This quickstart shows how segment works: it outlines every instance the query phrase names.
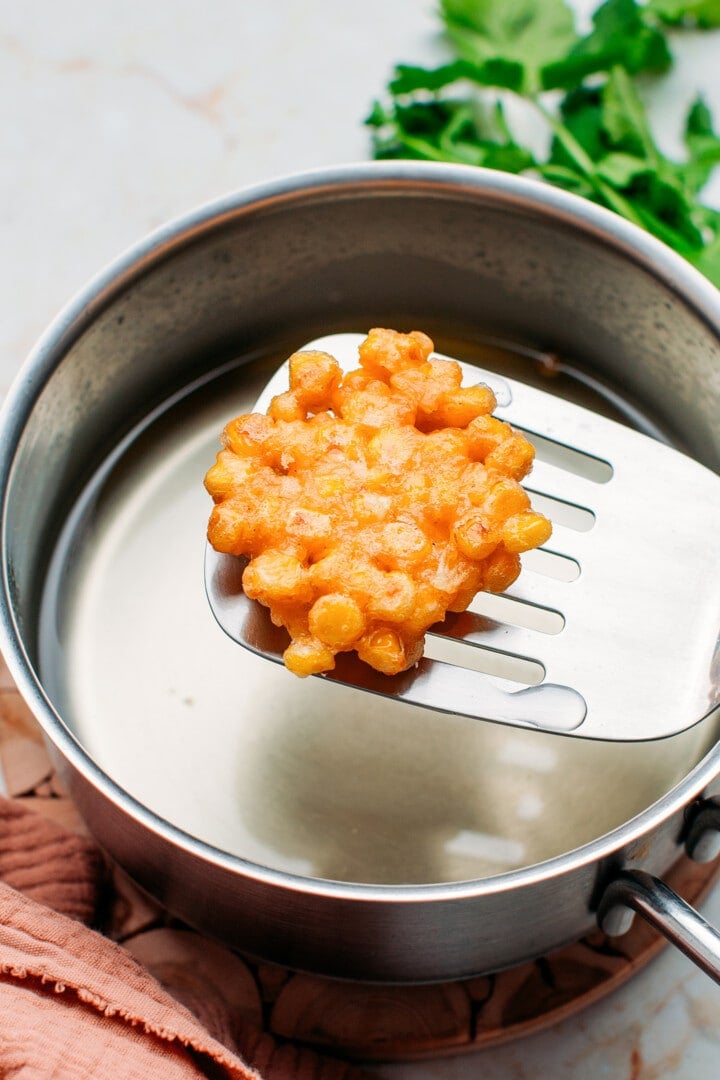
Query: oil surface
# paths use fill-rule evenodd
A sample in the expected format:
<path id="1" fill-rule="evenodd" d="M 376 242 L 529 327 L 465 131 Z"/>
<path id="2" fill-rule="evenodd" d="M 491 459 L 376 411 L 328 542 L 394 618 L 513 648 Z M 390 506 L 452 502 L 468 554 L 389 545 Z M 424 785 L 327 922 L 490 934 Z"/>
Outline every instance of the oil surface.
<path id="1" fill-rule="evenodd" d="M 355 882 L 409 884 L 473 879 L 536 863 L 594 839 L 643 810 L 674 785 L 705 752 L 712 735 L 701 727 L 657 744 L 602 744 L 518 730 L 420 710 L 316 679 L 301 680 L 230 642 L 215 624 L 203 591 L 203 554 L 210 503 L 201 483 L 217 449 L 219 432 L 230 417 L 251 408 L 275 361 L 231 367 L 169 408 L 104 466 L 72 514 L 60 539 L 46 587 L 41 650 L 43 676 L 58 709 L 96 762 L 127 792 L 163 818 L 205 842 L 258 864 L 306 876 Z M 499 372 L 530 381 L 653 433 L 653 425 L 631 406 L 580 380 L 572 370 L 495 344 L 483 346 L 443 340 L 437 347 Z"/>

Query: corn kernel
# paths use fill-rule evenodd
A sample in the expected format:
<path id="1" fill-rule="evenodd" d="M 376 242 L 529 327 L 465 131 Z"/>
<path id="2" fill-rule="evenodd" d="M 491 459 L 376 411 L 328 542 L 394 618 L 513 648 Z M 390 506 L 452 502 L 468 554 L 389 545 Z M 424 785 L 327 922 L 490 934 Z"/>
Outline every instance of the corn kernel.
<path id="1" fill-rule="evenodd" d="M 485 566 L 484 581 L 484 587 L 488 592 L 497 593 L 505 591 L 517 578 L 520 572 L 520 562 L 519 555 L 508 551 L 501 545 L 496 548 L 488 558 Z"/>
<path id="2" fill-rule="evenodd" d="M 534 459 L 534 449 L 531 443 L 522 435 L 515 433 L 494 448 L 485 458 L 485 465 L 488 470 L 494 470 L 519 481 L 528 474 Z"/>
<path id="3" fill-rule="evenodd" d="M 509 425 L 493 416 L 485 415 L 480 415 L 469 423 L 466 430 L 469 438 L 470 451 L 472 459 L 484 462 L 487 456 L 511 435 L 512 431 Z"/>
<path id="4" fill-rule="evenodd" d="M 518 482 L 510 478 L 503 478 L 496 481 L 491 487 L 483 503 L 483 510 L 493 518 L 506 518 L 529 508 L 530 502 L 528 495 Z"/>
<path id="5" fill-rule="evenodd" d="M 223 440 L 227 448 L 238 456 L 262 456 L 265 441 L 273 432 L 273 422 L 271 418 L 260 414 L 247 414 L 238 417 L 227 425 L 223 433 Z"/>
<path id="6" fill-rule="evenodd" d="M 505 547 L 508 551 L 519 553 L 541 546 L 549 539 L 552 529 L 550 522 L 543 515 L 530 511 L 525 511 L 509 518 L 505 523 L 502 530 L 502 540 Z"/>
<path id="7" fill-rule="evenodd" d="M 337 593 L 331 593 L 320 597 L 313 605 L 309 613 L 309 627 L 313 636 L 336 651 L 348 648 L 365 632 L 365 618 L 359 605 L 350 597 Z"/>
<path id="8" fill-rule="evenodd" d="M 318 351 L 304 351 L 293 354 L 289 360 L 289 376 L 290 390 L 302 407 L 309 411 L 316 412 L 321 409 L 340 385 L 342 374 L 338 363 L 333 357 L 326 353 Z"/>
<path id="9" fill-rule="evenodd" d="M 490 518 L 479 511 L 471 511 L 458 521 L 454 529 L 453 535 L 457 548 L 468 558 L 474 560 L 483 560 L 494 551 L 501 539 L 501 534 L 497 529 L 492 527 Z"/>
<path id="10" fill-rule="evenodd" d="M 489 415 L 496 406 L 496 396 L 489 387 L 482 385 L 472 387 L 460 388 L 443 396 L 436 408 L 433 418 L 438 425 L 464 428 L 480 416 Z"/>
<path id="11" fill-rule="evenodd" d="M 397 631 L 386 629 L 376 630 L 362 638 L 358 644 L 357 651 L 360 658 L 371 666 L 385 674 L 390 675 L 397 674 L 416 663 L 422 653 L 422 644 L 405 642 Z"/>
<path id="12" fill-rule="evenodd" d="M 306 419 L 307 415 L 307 409 L 302 407 L 295 393 L 291 391 L 287 391 L 272 398 L 268 411 L 268 416 L 275 420 L 294 421 L 302 421 Z"/>
<path id="13" fill-rule="evenodd" d="M 286 667 L 294 674 L 302 678 L 330 670 L 335 666 L 334 651 L 328 646 L 317 640 L 305 636 L 305 638 L 294 638 L 284 652 L 283 659 Z"/>
<path id="14" fill-rule="evenodd" d="M 432 340 L 420 331 L 413 331 L 409 334 L 400 334 L 393 330 L 376 328 L 371 330 L 359 349 L 360 362 L 363 368 L 377 377 L 385 379 L 396 371 L 419 365 L 425 362 L 434 348 Z"/>
<path id="15" fill-rule="evenodd" d="M 431 542 L 419 526 L 413 522 L 401 521 L 393 521 L 384 525 L 380 531 L 378 560 L 384 569 L 393 570 L 415 566 L 427 559 L 431 549 Z"/>
<path id="16" fill-rule="evenodd" d="M 295 556 L 282 551 L 268 550 L 256 556 L 245 569 L 243 575 L 243 589 L 251 599 L 257 599 L 264 603 L 291 600 L 302 603 L 308 601 L 312 594 L 310 579 L 307 572 Z"/>
<path id="17" fill-rule="evenodd" d="M 371 617 L 384 621 L 395 623 L 403 622 L 412 610 L 415 598 L 415 589 L 412 579 L 405 573 L 398 571 L 377 571 L 373 574 L 368 573 L 368 594 L 366 603 L 368 613 Z"/>

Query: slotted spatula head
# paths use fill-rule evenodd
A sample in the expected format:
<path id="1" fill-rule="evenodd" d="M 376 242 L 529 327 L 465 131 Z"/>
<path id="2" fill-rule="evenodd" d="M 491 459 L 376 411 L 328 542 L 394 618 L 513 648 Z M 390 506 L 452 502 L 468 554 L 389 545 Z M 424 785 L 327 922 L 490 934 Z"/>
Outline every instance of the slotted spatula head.
<path id="1" fill-rule="evenodd" d="M 499 402 L 494 414 L 524 432 L 536 446 L 536 462 L 524 483 L 535 507 L 553 520 L 553 534 L 546 547 L 523 555 L 523 572 L 503 596 L 479 593 L 466 613 L 450 615 L 428 632 L 425 657 L 413 669 L 396 676 L 382 676 L 351 654 L 338 655 L 336 670 L 321 677 L 439 711 L 592 739 L 634 741 L 667 737 L 698 723 L 720 704 L 720 564 L 716 547 L 720 533 L 720 478 L 684 454 L 616 422 L 529 385 L 462 363 L 464 385 L 490 384 Z M 288 641 L 285 631 L 272 626 L 267 609 L 245 597 L 241 583 L 245 560 L 218 553 L 206 546 L 205 581 L 209 603 L 222 629 L 236 642 L 279 664 Z M 364 335 L 338 334 L 318 339 L 303 347 L 330 352 L 346 371 L 357 367 L 357 349 Z M 272 397 L 288 388 L 288 371 L 285 363 L 267 384 L 255 407 L 264 413 Z"/>

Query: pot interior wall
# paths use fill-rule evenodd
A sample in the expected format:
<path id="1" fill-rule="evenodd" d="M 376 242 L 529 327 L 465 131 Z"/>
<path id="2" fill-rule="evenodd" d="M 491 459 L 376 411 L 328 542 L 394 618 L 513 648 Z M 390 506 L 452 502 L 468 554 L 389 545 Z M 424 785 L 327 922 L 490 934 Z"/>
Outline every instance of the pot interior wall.
<path id="1" fill-rule="evenodd" d="M 462 341 L 470 351 L 490 336 L 559 355 L 608 385 L 711 468 L 719 467 L 717 338 L 684 300 L 600 236 L 545 217 L 521 199 L 438 185 L 393 183 L 299 192 L 230 211 L 160 250 L 91 304 L 49 356 L 49 372 L 22 433 L 8 495 L 6 552 L 12 602 L 26 650 L 62 716 L 100 766 L 135 798 L 200 839 L 256 862 L 317 877 L 374 882 L 425 882 L 480 877 L 541 860 L 591 840 L 640 812 L 679 781 L 715 740 L 708 725 L 652 746 L 607 746 L 503 729 L 377 702 L 310 679 L 304 683 L 236 649 L 213 625 L 202 593 L 202 547 L 207 504 L 201 484 L 224 419 L 251 403 L 271 364 L 315 334 L 385 324 L 426 329 L 443 341 Z M 59 524 L 121 441 L 152 409 L 233 357 L 243 361 L 174 406 L 122 454 L 68 528 L 48 581 L 48 559 Z"/>

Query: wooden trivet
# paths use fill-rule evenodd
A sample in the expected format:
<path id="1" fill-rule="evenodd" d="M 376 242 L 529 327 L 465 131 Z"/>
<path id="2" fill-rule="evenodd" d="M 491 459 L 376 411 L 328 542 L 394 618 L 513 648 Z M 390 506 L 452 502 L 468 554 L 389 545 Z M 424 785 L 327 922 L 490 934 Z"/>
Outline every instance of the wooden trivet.
<path id="1" fill-rule="evenodd" d="M 667 942 L 646 923 L 637 918 L 629 934 L 613 940 L 598 932 L 543 958 L 494 975 L 441 984 L 397 987 L 346 983 L 292 972 L 276 966 L 248 961 L 181 924 L 141 892 L 117 866 L 111 866 L 103 930 L 126 947 L 221 1040 L 241 1043 L 240 1030 L 259 1027 L 279 1038 L 356 1061 L 408 1060 L 470 1051 L 533 1034 L 590 1005 L 617 988 L 651 960 Z M 0 660 L 0 771 L 9 795 L 72 830 L 88 832 L 52 767 L 40 730 Z M 718 867 L 698 864 L 683 857 L 665 877 L 670 886 L 692 904 L 700 902 L 717 877 Z"/>

